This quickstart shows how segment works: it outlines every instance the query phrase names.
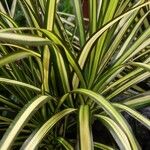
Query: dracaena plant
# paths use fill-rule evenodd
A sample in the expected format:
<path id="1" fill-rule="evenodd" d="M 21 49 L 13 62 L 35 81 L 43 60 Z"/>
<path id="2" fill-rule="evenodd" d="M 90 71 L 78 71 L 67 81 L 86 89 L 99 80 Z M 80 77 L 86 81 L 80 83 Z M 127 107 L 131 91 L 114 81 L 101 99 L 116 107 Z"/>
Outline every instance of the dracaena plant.
<path id="1" fill-rule="evenodd" d="M 86 150 L 99 149 L 111 150 L 115 149 L 128 150 L 140 150 L 141 148 L 124 114 L 124 111 L 141 123 L 150 130 L 150 121 L 136 110 L 142 108 L 150 104 L 150 93 L 137 84 L 150 77 L 150 51 L 149 47 L 150 39 L 150 28 L 148 19 L 150 2 L 145 0 L 132 1 L 128 0 L 88 0 L 88 9 L 83 11 L 81 0 L 74 0 L 70 1 L 70 8 L 75 9 L 68 12 L 57 9 L 64 1 L 50 0 L 14 0 L 10 3 L 6 1 L 0 1 L 0 132 L 1 139 L 0 146 L 0 150 L 17 149 L 27 150 L 38 149 L 65 149 L 69 150 L 76 149 Z M 107 138 L 101 138 L 105 131 L 100 133 L 95 139 L 95 128 L 102 128 L 107 129 Z M 97 127 L 94 126 L 95 121 L 99 123 Z M 89 14 L 87 18 L 85 18 L 85 12 Z"/>

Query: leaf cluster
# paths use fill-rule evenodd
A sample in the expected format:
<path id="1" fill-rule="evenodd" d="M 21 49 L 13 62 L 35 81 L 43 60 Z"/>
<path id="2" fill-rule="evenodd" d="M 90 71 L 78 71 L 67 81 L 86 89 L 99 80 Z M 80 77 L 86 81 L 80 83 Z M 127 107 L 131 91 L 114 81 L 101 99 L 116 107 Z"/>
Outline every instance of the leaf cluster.
<path id="1" fill-rule="evenodd" d="M 140 83 L 149 79 L 150 75 L 150 28 L 149 24 L 150 2 L 145 0 L 132 1 L 128 0 L 88 0 L 88 18 L 85 19 L 81 0 L 72 0 L 73 4 L 66 7 L 69 11 L 59 9 L 60 5 L 60 1 L 54 0 L 13 0 L 9 5 L 7 1 L 0 2 L 0 129 L 1 133 L 0 150 L 17 149 L 25 150 L 40 149 L 64 149 L 71 150 L 76 149 L 87 150 L 98 149 L 111 150 L 115 149 L 128 150 L 140 150 L 141 148 L 123 112 L 125 112 L 149 129 L 150 129 L 150 120 L 137 110 L 150 105 L 150 92 L 140 86 Z M 98 128 L 105 127 L 107 131 L 102 132 L 95 141 L 94 130 L 95 132 L 94 123 L 99 122 Z M 18 11 L 22 14 L 25 24 L 22 23 L 17 19 Z M 107 134 L 108 139 L 102 139 L 100 135 Z M 73 6 L 74 11 L 70 10 Z"/>

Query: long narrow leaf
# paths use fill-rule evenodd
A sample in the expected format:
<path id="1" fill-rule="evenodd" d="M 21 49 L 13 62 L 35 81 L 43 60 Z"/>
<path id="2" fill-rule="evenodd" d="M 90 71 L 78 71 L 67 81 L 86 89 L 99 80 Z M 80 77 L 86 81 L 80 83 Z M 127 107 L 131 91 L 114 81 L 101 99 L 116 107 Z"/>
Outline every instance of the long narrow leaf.
<path id="1" fill-rule="evenodd" d="M 0 76 L 0 83 L 11 85 L 16 86 L 27 88 L 33 90 L 37 92 L 40 92 L 41 90 L 41 89 L 32 85 L 22 82 L 10 79 L 5 78 L 1 78 Z"/>
<path id="2" fill-rule="evenodd" d="M 0 143 L 0 149 L 5 150 L 6 150 L 10 149 L 12 144 L 13 144 L 13 142 L 17 136 L 21 131 L 21 129 L 25 126 L 27 122 L 32 116 L 38 108 L 49 100 L 51 98 L 48 96 L 39 96 L 35 98 L 34 99 L 24 106 L 24 107 L 19 113 L 13 121 L 7 131 L 4 135 Z"/>
<path id="3" fill-rule="evenodd" d="M 67 141 L 63 138 L 62 137 L 58 137 L 57 139 L 59 142 L 60 143 L 63 145 L 66 150 L 74 150 L 74 148 L 67 142 L 69 141 Z"/>
<path id="4" fill-rule="evenodd" d="M 0 67 L 1 67 L 8 64 L 13 62 L 16 61 L 17 61 L 23 58 L 30 56 L 34 55 L 33 54 L 29 52 L 21 51 L 20 52 L 18 51 L 19 52 L 14 52 L 10 54 L 0 58 Z"/>
<path id="5" fill-rule="evenodd" d="M 54 115 L 47 121 L 43 124 L 41 128 L 34 133 L 30 135 L 32 136 L 29 137 L 29 141 L 27 138 L 27 140 L 23 145 L 21 148 L 21 150 L 33 150 L 38 147 L 39 144 L 45 136 L 58 121 L 67 115 L 75 111 L 77 109 L 69 108 L 67 109 L 66 109 Z"/>
<path id="6" fill-rule="evenodd" d="M 128 63 L 134 66 L 140 67 L 144 69 L 145 69 L 145 70 L 150 72 L 150 64 L 147 64 L 139 62 L 130 62 L 132 63 Z"/>
<path id="7" fill-rule="evenodd" d="M 128 124 L 121 115 L 107 100 L 97 93 L 94 92 L 90 90 L 84 89 L 77 89 L 72 92 L 75 92 L 81 94 L 85 94 L 85 95 L 90 97 L 91 98 L 99 105 L 103 108 L 110 117 L 114 119 L 117 124 L 122 128 L 129 140 L 131 144 L 133 149 L 137 149 L 140 147 L 137 144 L 137 140 L 136 142 L 135 138 L 129 128 Z"/>
<path id="8" fill-rule="evenodd" d="M 50 44 L 50 41 L 47 39 L 42 38 L 40 37 L 28 35 L 19 34 L 11 33 L 6 33 L 0 32 L 0 41 L 5 42 L 16 44 L 23 45 L 32 45 L 30 46 L 45 45 Z"/>
<path id="9" fill-rule="evenodd" d="M 116 103 L 113 103 L 114 106 L 122 110 L 127 112 L 128 113 L 133 117 L 136 119 L 150 130 L 150 120 L 142 115 L 136 111 L 124 105 Z"/>
<path id="10" fill-rule="evenodd" d="M 134 109 L 141 108 L 147 106 L 149 106 L 150 104 L 150 92 L 146 92 L 142 94 L 139 94 L 139 95 L 132 98 L 127 99 L 122 102 L 123 104 L 129 106 L 131 108 L 136 108 Z"/>
<path id="11" fill-rule="evenodd" d="M 46 28 L 47 29 L 51 31 L 53 30 L 54 22 L 55 14 L 56 4 L 56 0 L 51 1 L 53 0 L 47 0 L 46 5 L 47 9 L 46 7 L 45 19 L 43 20 L 45 20 L 45 24 Z"/>
<path id="12" fill-rule="evenodd" d="M 79 27 L 80 42 L 81 48 L 84 44 L 86 39 L 85 38 L 85 33 L 84 26 L 83 17 L 81 5 L 81 0 L 73 0 L 76 14 L 78 27 Z"/>
<path id="13" fill-rule="evenodd" d="M 130 145 L 129 141 L 126 135 L 123 131 L 116 123 L 117 122 L 115 122 L 111 119 L 105 116 L 99 115 L 94 115 L 101 120 L 111 133 L 114 138 L 115 139 L 117 143 L 120 148 L 121 149 L 132 150 L 131 146 Z"/>
<path id="14" fill-rule="evenodd" d="M 83 49 L 78 62 L 79 62 L 81 68 L 83 68 L 84 64 L 87 59 L 87 57 L 91 49 L 91 48 L 98 38 L 110 27 L 115 23 L 121 19 L 122 18 L 130 14 L 131 14 L 137 10 L 149 4 L 150 4 L 150 2 L 147 2 L 143 4 L 136 7 L 121 15 L 109 23 L 105 25 L 102 29 L 98 30 L 89 40 L 85 45 L 83 48 Z"/>
<path id="15" fill-rule="evenodd" d="M 85 105 L 81 105 L 80 107 L 79 114 L 79 124 L 80 140 L 80 149 L 83 150 L 92 150 L 93 148 L 93 142 L 91 137 L 90 124 L 90 117 L 89 106 L 87 105 L 83 106 Z"/>
<path id="16" fill-rule="evenodd" d="M 102 144 L 97 142 L 94 142 L 94 147 L 104 150 L 115 150 L 115 149 L 107 145 Z"/>

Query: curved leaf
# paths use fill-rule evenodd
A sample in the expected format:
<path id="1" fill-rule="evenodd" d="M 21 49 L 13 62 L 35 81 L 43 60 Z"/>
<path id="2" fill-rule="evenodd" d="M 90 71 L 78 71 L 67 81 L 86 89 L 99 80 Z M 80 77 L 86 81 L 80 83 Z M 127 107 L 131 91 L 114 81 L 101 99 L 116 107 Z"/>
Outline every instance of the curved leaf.
<path id="1" fill-rule="evenodd" d="M 84 95 L 88 96 L 92 99 L 105 110 L 108 115 L 113 119 L 114 119 L 117 124 L 122 128 L 129 140 L 132 146 L 132 148 L 138 150 L 139 148 L 139 147 L 135 138 L 132 132 L 131 132 L 130 128 L 128 124 L 119 112 L 114 108 L 110 102 L 109 102 L 99 94 L 90 90 L 84 89 L 77 89 L 73 91 L 73 92 L 81 94 L 86 94 Z"/>
<path id="2" fill-rule="evenodd" d="M 58 137 L 57 139 L 59 142 L 60 143 L 63 145 L 66 150 L 74 150 L 74 148 L 67 142 L 69 141 L 67 141 L 63 138 L 62 137 Z"/>
<path id="3" fill-rule="evenodd" d="M 22 82 L 10 79 L 2 78 L 0 78 L 0 83 L 9 84 L 10 85 L 14 85 L 26 88 L 31 89 L 37 92 L 40 92 L 41 90 L 41 89 L 32 85 Z"/>
<path id="4" fill-rule="evenodd" d="M 143 4 L 136 7 L 121 15 L 112 21 L 107 24 L 101 29 L 96 32 L 89 40 L 85 45 L 83 48 L 83 49 L 78 62 L 79 62 L 80 67 L 83 68 L 84 64 L 87 59 L 87 57 L 91 49 L 91 48 L 98 38 L 110 27 L 122 18 L 128 15 L 141 8 L 149 4 L 150 4 L 150 2 L 147 2 Z"/>
<path id="5" fill-rule="evenodd" d="M 7 21 L 11 28 L 12 27 L 18 27 L 18 25 L 17 25 L 15 21 L 14 23 L 14 20 L 4 13 L 0 11 L 0 15 L 4 17 Z"/>
<path id="6" fill-rule="evenodd" d="M 17 60 L 30 56 L 34 55 L 33 54 L 29 52 L 25 52 L 21 51 L 22 52 L 14 52 L 8 55 L 6 55 L 0 58 L 0 67 L 2 67 L 2 66 Z"/>
<path id="7" fill-rule="evenodd" d="M 13 142 L 17 136 L 21 131 L 26 124 L 28 120 L 29 120 L 39 107 L 45 103 L 50 99 L 52 98 L 48 96 L 39 96 L 35 98 L 25 105 L 23 108 L 16 117 L 11 124 L 5 133 L 3 137 L 0 142 L 0 149 L 2 150 L 6 150 L 10 149 L 12 144 L 13 144 Z"/>
<path id="8" fill-rule="evenodd" d="M 148 79 L 146 78 L 150 77 L 150 73 L 148 72 L 146 72 L 137 76 L 134 77 L 136 78 L 134 78 L 129 81 L 125 83 L 124 82 L 124 86 L 123 84 L 122 86 L 118 88 L 114 91 L 108 96 L 105 98 L 109 100 L 111 99 L 117 95 L 122 92 L 126 89 L 133 85 L 142 81 L 145 79 Z"/>
<path id="9" fill-rule="evenodd" d="M 8 98 L 2 96 L 1 94 L 0 97 L 0 102 L 12 108 L 17 109 L 18 109 L 22 108 L 12 102 L 11 103 L 10 99 L 6 99 Z"/>
<path id="10" fill-rule="evenodd" d="M 146 92 L 142 94 L 139 94 L 139 95 L 132 98 L 127 99 L 122 102 L 123 104 L 129 106 L 131 108 L 137 108 L 135 109 L 140 108 L 145 106 L 149 106 L 150 104 L 150 92 Z"/>
<path id="11" fill-rule="evenodd" d="M 82 4 L 81 6 L 81 1 L 79 0 L 73 0 L 74 5 L 77 19 L 77 23 L 79 27 L 79 31 L 80 41 L 81 48 L 83 46 L 86 40 L 85 37 L 85 32 L 83 20 L 82 7 L 81 9 Z"/>
<path id="12" fill-rule="evenodd" d="M 54 115 L 40 127 L 41 128 L 32 134 L 31 135 L 23 145 L 21 148 L 21 150 L 33 150 L 38 147 L 39 144 L 46 135 L 57 122 L 64 117 L 69 114 L 75 111 L 77 109 L 69 108 L 67 109 L 66 109 Z"/>
<path id="13" fill-rule="evenodd" d="M 115 149 L 107 145 L 102 144 L 97 142 L 94 142 L 94 147 L 104 150 L 115 150 Z"/>
<path id="14" fill-rule="evenodd" d="M 139 67 L 145 69 L 145 70 L 150 72 L 150 64 L 147 64 L 139 62 L 132 62 L 128 64 Z"/>
<path id="15" fill-rule="evenodd" d="M 53 42 L 57 45 L 60 45 L 64 50 L 66 54 L 68 60 L 70 64 L 73 68 L 74 69 L 76 74 L 77 74 L 77 78 L 79 78 L 82 86 L 85 87 L 86 87 L 86 83 L 81 71 L 81 69 L 79 65 L 76 61 L 72 54 L 71 54 L 60 39 L 59 37 L 58 37 L 53 33 L 47 30 L 39 28 L 30 28 L 24 27 L 22 28 L 16 28 L 10 29 L 12 28 L 7 29 L 3 29 L 2 32 L 11 31 L 27 30 L 36 30 L 41 32 L 45 34 L 45 36 L 49 39 L 45 39 L 46 41 L 45 41 L 48 45 L 48 43 L 51 44 L 53 44 L 49 41 L 49 42 L 46 40 L 50 39 L 50 40 L 55 41 Z M 73 82 L 72 80 L 75 89 L 76 87 L 77 89 L 78 83 L 79 85 L 79 80 L 77 81 L 73 79 Z M 46 45 L 42 42 L 38 44 L 44 45 Z M 29 44 L 35 41 L 31 40 L 29 43 Z M 24 40 L 20 43 L 24 42 L 23 43 L 25 42 Z"/>
<path id="16" fill-rule="evenodd" d="M 117 103 L 113 103 L 114 106 L 122 110 L 127 112 L 128 113 L 137 120 L 145 126 L 150 130 L 150 120 L 142 115 L 142 114 L 139 113 L 133 109 L 130 108 L 124 105 Z"/>
<path id="17" fill-rule="evenodd" d="M 4 44 L 5 43 L 0 43 L 0 45 L 14 47 L 12 48 L 16 48 L 23 51 L 28 52 L 35 56 L 40 57 L 41 57 L 41 55 L 33 50 L 25 48 L 26 47 L 23 47 L 16 45 L 6 43 Z"/>
<path id="18" fill-rule="evenodd" d="M 31 35 L 27 35 L 12 33 L 0 32 L 0 41 L 5 42 L 17 44 L 22 45 L 28 45 L 33 46 L 46 45 L 50 44 L 50 41 L 47 39 L 36 36 Z"/>
<path id="19" fill-rule="evenodd" d="M 130 143 L 126 135 L 117 123 L 113 121 L 113 120 L 108 117 L 100 115 L 94 115 L 98 118 L 99 118 L 108 129 L 114 138 L 114 139 L 117 143 L 121 150 L 123 149 L 126 150 L 132 150 L 131 145 L 130 147 Z"/>

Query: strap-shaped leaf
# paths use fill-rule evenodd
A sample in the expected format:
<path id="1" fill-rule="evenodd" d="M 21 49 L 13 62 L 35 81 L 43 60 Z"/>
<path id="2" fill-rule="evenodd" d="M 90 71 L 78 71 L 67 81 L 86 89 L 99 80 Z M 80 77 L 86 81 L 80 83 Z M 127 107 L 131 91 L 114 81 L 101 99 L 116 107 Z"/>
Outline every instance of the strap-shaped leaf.
<path id="1" fill-rule="evenodd" d="M 101 149 L 104 150 L 115 150 L 115 149 L 107 145 L 101 144 L 103 143 L 94 142 L 94 147 L 99 148 L 101 150 Z"/>
<path id="2" fill-rule="evenodd" d="M 51 31 L 53 30 L 54 22 L 55 14 L 56 4 L 56 0 L 47 0 L 46 5 L 47 9 L 46 7 L 45 19 L 43 20 L 45 20 L 45 24 L 46 28 L 47 29 Z"/>
<path id="3" fill-rule="evenodd" d="M 15 104 L 14 103 L 10 101 L 11 100 L 7 98 L 2 96 L 1 94 L 0 97 L 0 102 L 10 107 L 10 108 L 19 109 L 21 108 Z"/>
<path id="4" fill-rule="evenodd" d="M 66 150 L 74 150 L 74 148 L 67 142 L 69 141 L 67 141 L 63 138 L 61 137 L 59 137 L 57 138 L 58 142 L 62 144 Z"/>
<path id="5" fill-rule="evenodd" d="M 93 142 L 91 137 L 90 124 L 90 117 L 89 106 L 87 105 L 81 105 L 79 111 L 79 124 L 80 140 L 80 149 L 83 150 L 92 150 L 93 148 Z"/>
<path id="6" fill-rule="evenodd" d="M 25 28 L 15 28 L 11 29 L 11 28 L 3 30 L 3 32 L 6 31 L 15 31 L 22 30 L 20 31 L 25 30 L 36 30 L 41 32 L 45 34 L 45 35 L 48 39 L 45 39 L 46 41 L 45 40 L 46 43 L 43 43 L 41 40 L 41 43 L 38 43 L 44 45 L 47 43 L 48 45 L 48 43 L 51 44 L 52 44 L 49 40 L 49 43 L 47 40 L 49 39 L 51 40 L 57 45 L 58 45 L 62 46 L 64 51 L 65 51 L 67 58 L 70 64 L 73 68 L 75 71 L 75 75 L 77 75 L 76 78 L 74 78 L 72 82 L 74 83 L 72 83 L 76 89 L 79 83 L 78 77 L 79 78 L 82 86 L 85 87 L 86 87 L 86 83 L 81 71 L 81 69 L 79 65 L 76 61 L 75 59 L 65 46 L 65 44 L 63 44 L 63 43 L 60 39 L 59 37 L 58 37 L 53 33 L 47 30 L 39 28 L 29 28 L 23 27 Z M 34 42 L 32 39 L 29 43 L 30 43 L 29 45 L 33 42 L 34 44 Z M 23 38 L 23 41 L 20 43 L 24 42 L 23 43 L 25 42 Z M 28 42 L 26 43 L 28 44 Z"/>
<path id="7" fill-rule="evenodd" d="M 89 16 L 89 22 L 90 28 L 89 26 L 90 30 L 89 28 L 90 32 L 90 35 L 94 33 L 95 31 L 96 33 L 97 23 L 97 10 L 96 12 L 97 8 L 97 2 L 92 0 L 89 0 L 89 10 L 90 8 L 89 13 L 90 13 Z"/>
<path id="8" fill-rule="evenodd" d="M 4 56 L 0 58 L 0 67 L 2 67 L 2 66 L 12 62 L 26 57 L 34 55 L 32 53 L 28 52 L 20 51 L 22 52 L 14 52 L 8 55 Z"/>
<path id="9" fill-rule="evenodd" d="M 50 50 L 48 46 L 45 46 L 43 54 L 43 82 L 44 90 L 48 92 L 49 92 L 49 76 L 50 72 L 49 74 L 51 68 L 50 67 L 50 54 L 51 56 Z"/>
<path id="10" fill-rule="evenodd" d="M 93 83 L 95 79 L 98 67 L 99 61 L 101 61 L 102 56 L 103 58 L 104 48 L 105 42 L 108 43 L 107 40 L 107 36 L 108 30 L 106 30 L 101 36 L 98 41 L 96 47 L 95 52 L 95 56 L 93 60 L 93 66 L 92 64 L 93 69 L 91 71 L 89 83 L 89 86 L 90 88 Z M 107 23 L 107 22 L 111 20 L 115 12 L 117 5 L 119 1 L 117 0 L 110 0 L 109 3 L 109 5 L 107 9 L 106 10 L 105 17 L 104 15 L 103 21 L 103 25 Z"/>
<path id="11" fill-rule="evenodd" d="M 150 27 L 146 29 L 144 33 L 143 31 L 143 34 L 138 38 L 136 42 L 134 42 L 128 50 L 122 55 L 120 57 L 117 61 L 114 66 L 117 66 L 123 63 L 124 62 L 125 62 L 135 55 L 136 53 L 140 51 L 144 48 L 149 45 L 150 39 L 149 37 L 150 33 Z M 125 42 L 129 42 L 128 40 Z M 124 48 L 124 47 L 125 46 L 121 47 Z"/>
<path id="12" fill-rule="evenodd" d="M 115 59 L 116 60 L 122 55 L 129 44 L 129 42 L 133 39 L 135 35 L 138 31 L 145 18 L 147 17 L 150 12 L 149 10 L 139 21 L 135 26 L 131 32 L 129 36 L 123 44 L 116 56 Z"/>
<path id="13" fill-rule="evenodd" d="M 150 73 L 148 72 L 146 72 L 137 76 L 135 76 L 135 78 L 130 80 L 120 87 L 118 88 L 114 91 L 108 96 L 106 97 L 109 101 L 111 99 L 123 91 L 131 86 L 144 80 L 144 79 L 148 79 L 146 78 L 150 77 Z"/>
<path id="14" fill-rule="evenodd" d="M 10 79 L 5 78 L 1 78 L 0 76 L 0 83 L 11 85 L 19 86 L 22 87 L 27 88 L 33 90 L 37 92 L 40 92 L 42 90 L 39 88 L 34 86 L 23 82 Z"/>
<path id="15" fill-rule="evenodd" d="M 135 109 L 140 108 L 141 108 L 145 106 L 149 106 L 150 104 L 150 92 L 146 92 L 142 94 L 140 94 L 137 96 L 127 99 L 121 103 L 124 103 L 122 104 L 129 106 L 131 108 L 137 108 Z"/>
<path id="16" fill-rule="evenodd" d="M 47 121 L 41 126 L 39 130 L 35 130 L 37 131 L 32 133 L 34 134 L 31 134 L 31 135 L 26 141 L 21 148 L 21 150 L 35 150 L 35 148 L 37 148 L 39 144 L 46 135 L 57 122 L 61 120 L 59 119 L 61 119 L 67 115 L 75 111 L 77 109 L 69 108 L 67 109 L 66 109 L 54 115 Z"/>
<path id="17" fill-rule="evenodd" d="M 17 4 L 17 0 L 13 0 L 10 11 L 11 13 L 12 18 L 14 18 L 14 15 L 16 10 Z"/>
<path id="18" fill-rule="evenodd" d="M 85 95 L 90 97 L 92 99 L 99 105 L 103 108 L 106 113 L 119 125 L 125 133 L 129 140 L 133 149 L 138 150 L 139 148 L 139 147 L 135 138 L 133 134 L 130 129 L 128 124 L 119 112 L 114 108 L 110 102 L 109 102 L 99 94 L 90 90 L 84 89 L 77 89 L 73 91 L 73 92 L 81 94 L 85 94 Z"/>
<path id="19" fill-rule="evenodd" d="M 100 115 L 94 115 L 98 118 L 99 118 L 108 129 L 114 138 L 121 150 L 123 149 L 126 150 L 132 150 L 131 146 L 130 145 L 129 141 L 126 135 L 117 123 L 108 117 Z"/>
<path id="20" fill-rule="evenodd" d="M 145 69 L 145 70 L 150 72 L 150 64 L 147 64 L 139 62 L 130 62 L 132 63 L 128 63 L 130 64 L 134 66 L 135 66 Z"/>
<path id="21" fill-rule="evenodd" d="M 149 4 L 150 4 L 150 2 L 147 2 L 134 8 L 123 14 L 119 16 L 115 19 L 107 24 L 102 28 L 95 33 L 84 46 L 80 56 L 79 61 L 78 61 L 81 68 L 85 67 L 84 66 L 84 64 L 87 59 L 87 57 L 91 49 L 91 48 L 98 38 L 110 27 L 122 18 L 130 14 L 131 14 L 137 10 L 138 10 L 143 7 Z"/>
<path id="22" fill-rule="evenodd" d="M 69 78 L 67 72 L 66 66 L 64 60 L 62 56 L 59 48 L 55 45 L 53 46 L 54 50 L 53 48 L 56 58 L 56 65 L 57 65 L 61 80 L 63 87 L 63 89 L 65 93 L 70 92 Z M 70 102 L 73 107 L 73 104 L 72 99 L 70 94 L 69 98 L 70 96 Z"/>
<path id="23" fill-rule="evenodd" d="M 149 119 L 145 117 L 141 114 L 133 109 L 131 109 L 131 108 L 121 104 L 117 103 L 113 103 L 114 106 L 122 110 L 127 112 L 128 113 L 137 120 L 145 126 L 150 130 L 150 120 Z"/>
<path id="24" fill-rule="evenodd" d="M 11 28 L 12 27 L 18 27 L 18 26 L 14 21 L 14 20 L 4 13 L 2 12 L 0 12 L 0 15 L 4 17 Z"/>
<path id="25" fill-rule="evenodd" d="M 15 44 L 24 45 L 29 45 L 33 46 L 44 45 L 50 44 L 50 41 L 48 39 L 42 38 L 37 36 L 27 35 L 12 33 L 0 32 L 0 41 L 11 43 Z"/>
<path id="26" fill-rule="evenodd" d="M 77 26 L 78 24 L 79 30 L 80 42 L 81 48 L 83 46 L 86 40 L 85 37 L 85 33 L 84 26 L 83 17 L 81 5 L 81 0 L 73 0 L 76 14 L 77 22 Z"/>
<path id="27" fill-rule="evenodd" d="M 0 149 L 2 150 L 6 150 L 10 149 L 13 142 L 17 136 L 21 131 L 21 129 L 25 126 L 28 121 L 33 115 L 40 106 L 44 104 L 50 99 L 52 98 L 48 96 L 39 96 L 35 98 L 25 105 L 23 108 L 16 117 L 11 124 L 8 129 L 5 133 L 0 143 Z"/>
<path id="28" fill-rule="evenodd" d="M 36 6 L 32 5 L 33 1 L 27 0 L 18 0 L 18 2 L 21 7 L 21 9 L 22 9 L 28 24 L 33 27 L 33 26 L 37 28 L 41 27 L 39 25 L 40 20 L 39 22 L 40 19 L 39 19 L 37 14 L 36 13 L 34 9 L 35 7 Z"/>
<path id="29" fill-rule="evenodd" d="M 18 50 L 28 52 L 35 56 L 40 57 L 41 57 L 41 55 L 33 50 L 31 49 L 26 48 L 21 46 L 16 45 L 7 43 L 3 44 L 5 43 L 1 43 L 2 46 L 9 46 L 13 48 L 17 48 Z"/>

